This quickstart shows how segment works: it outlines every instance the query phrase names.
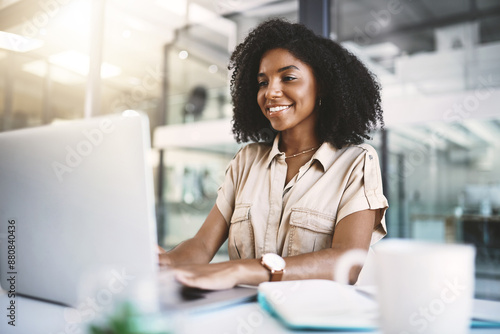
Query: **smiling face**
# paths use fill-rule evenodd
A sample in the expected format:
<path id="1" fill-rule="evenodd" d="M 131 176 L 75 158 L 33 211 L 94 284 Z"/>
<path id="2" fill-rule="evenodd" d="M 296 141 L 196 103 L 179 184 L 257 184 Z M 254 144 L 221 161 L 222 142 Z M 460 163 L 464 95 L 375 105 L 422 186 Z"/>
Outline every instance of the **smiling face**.
<path id="1" fill-rule="evenodd" d="M 298 130 L 302 133 L 305 131 L 314 131 L 317 113 L 315 109 L 317 96 L 317 83 L 312 68 L 295 57 L 289 51 L 279 48 L 267 51 L 263 56 L 261 60 L 257 78 L 259 86 L 257 97 L 257 101 L 263 113 L 270 122 L 272 127 L 277 131 Z"/>

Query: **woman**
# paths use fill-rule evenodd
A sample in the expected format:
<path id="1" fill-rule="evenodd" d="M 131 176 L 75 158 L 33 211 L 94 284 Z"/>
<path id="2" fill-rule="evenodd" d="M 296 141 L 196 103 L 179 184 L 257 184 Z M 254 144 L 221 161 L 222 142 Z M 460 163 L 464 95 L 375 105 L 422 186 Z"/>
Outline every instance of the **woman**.
<path id="1" fill-rule="evenodd" d="M 384 214 L 388 204 L 382 192 L 381 175 L 377 155 L 373 147 L 361 143 L 378 124 L 383 125 L 378 84 L 361 62 L 333 41 L 318 36 L 303 26 L 276 19 L 259 24 L 235 50 L 230 59 L 229 69 L 233 69 L 231 91 L 234 106 L 233 131 L 238 142 L 255 141 L 239 151 L 228 167 L 223 185 L 219 188 L 217 201 L 198 233 L 169 252 L 161 250 L 160 259 L 161 264 L 173 267 L 178 280 L 185 285 L 207 289 L 226 289 L 241 283 L 255 285 L 268 280 L 334 279 L 333 268 L 338 258 L 349 249 L 367 249 L 386 234 Z M 227 238 L 230 261 L 213 264 L 208 264 Z M 350 283 L 356 282 L 361 267 L 350 271 Z"/>

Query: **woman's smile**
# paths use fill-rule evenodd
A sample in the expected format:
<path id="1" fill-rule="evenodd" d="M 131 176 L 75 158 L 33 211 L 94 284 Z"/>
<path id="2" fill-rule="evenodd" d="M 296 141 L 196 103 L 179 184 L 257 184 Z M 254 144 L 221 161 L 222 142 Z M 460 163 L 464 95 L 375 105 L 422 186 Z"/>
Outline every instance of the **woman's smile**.
<path id="1" fill-rule="evenodd" d="M 268 115 L 268 117 L 279 117 L 281 116 L 293 106 L 291 105 L 280 105 L 278 106 L 271 106 L 266 108 Z"/>

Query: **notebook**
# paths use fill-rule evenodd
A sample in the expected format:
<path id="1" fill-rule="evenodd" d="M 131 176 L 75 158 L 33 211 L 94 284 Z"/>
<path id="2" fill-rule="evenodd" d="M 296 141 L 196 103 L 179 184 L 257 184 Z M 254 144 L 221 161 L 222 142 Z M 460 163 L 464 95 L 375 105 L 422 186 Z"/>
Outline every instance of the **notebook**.
<path id="1" fill-rule="evenodd" d="M 355 287 L 342 284 L 328 280 L 310 280 L 260 283 L 258 290 L 258 301 L 262 307 L 282 322 L 286 327 L 296 330 L 368 331 L 375 330 L 378 324 L 378 311 L 376 302 L 371 298 L 357 291 Z"/>

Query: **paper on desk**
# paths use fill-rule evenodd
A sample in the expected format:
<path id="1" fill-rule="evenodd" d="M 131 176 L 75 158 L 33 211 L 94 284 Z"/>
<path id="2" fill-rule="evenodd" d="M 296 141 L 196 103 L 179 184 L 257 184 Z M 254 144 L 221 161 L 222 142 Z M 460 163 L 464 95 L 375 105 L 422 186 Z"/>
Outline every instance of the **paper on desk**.
<path id="1" fill-rule="evenodd" d="M 259 284 L 259 302 L 273 313 L 289 327 L 296 329 L 329 329 L 362 330 L 376 329 L 377 325 L 378 311 L 376 302 L 370 298 L 356 291 L 354 287 L 341 284 L 328 280 L 304 280 L 300 281 L 270 282 Z"/>

